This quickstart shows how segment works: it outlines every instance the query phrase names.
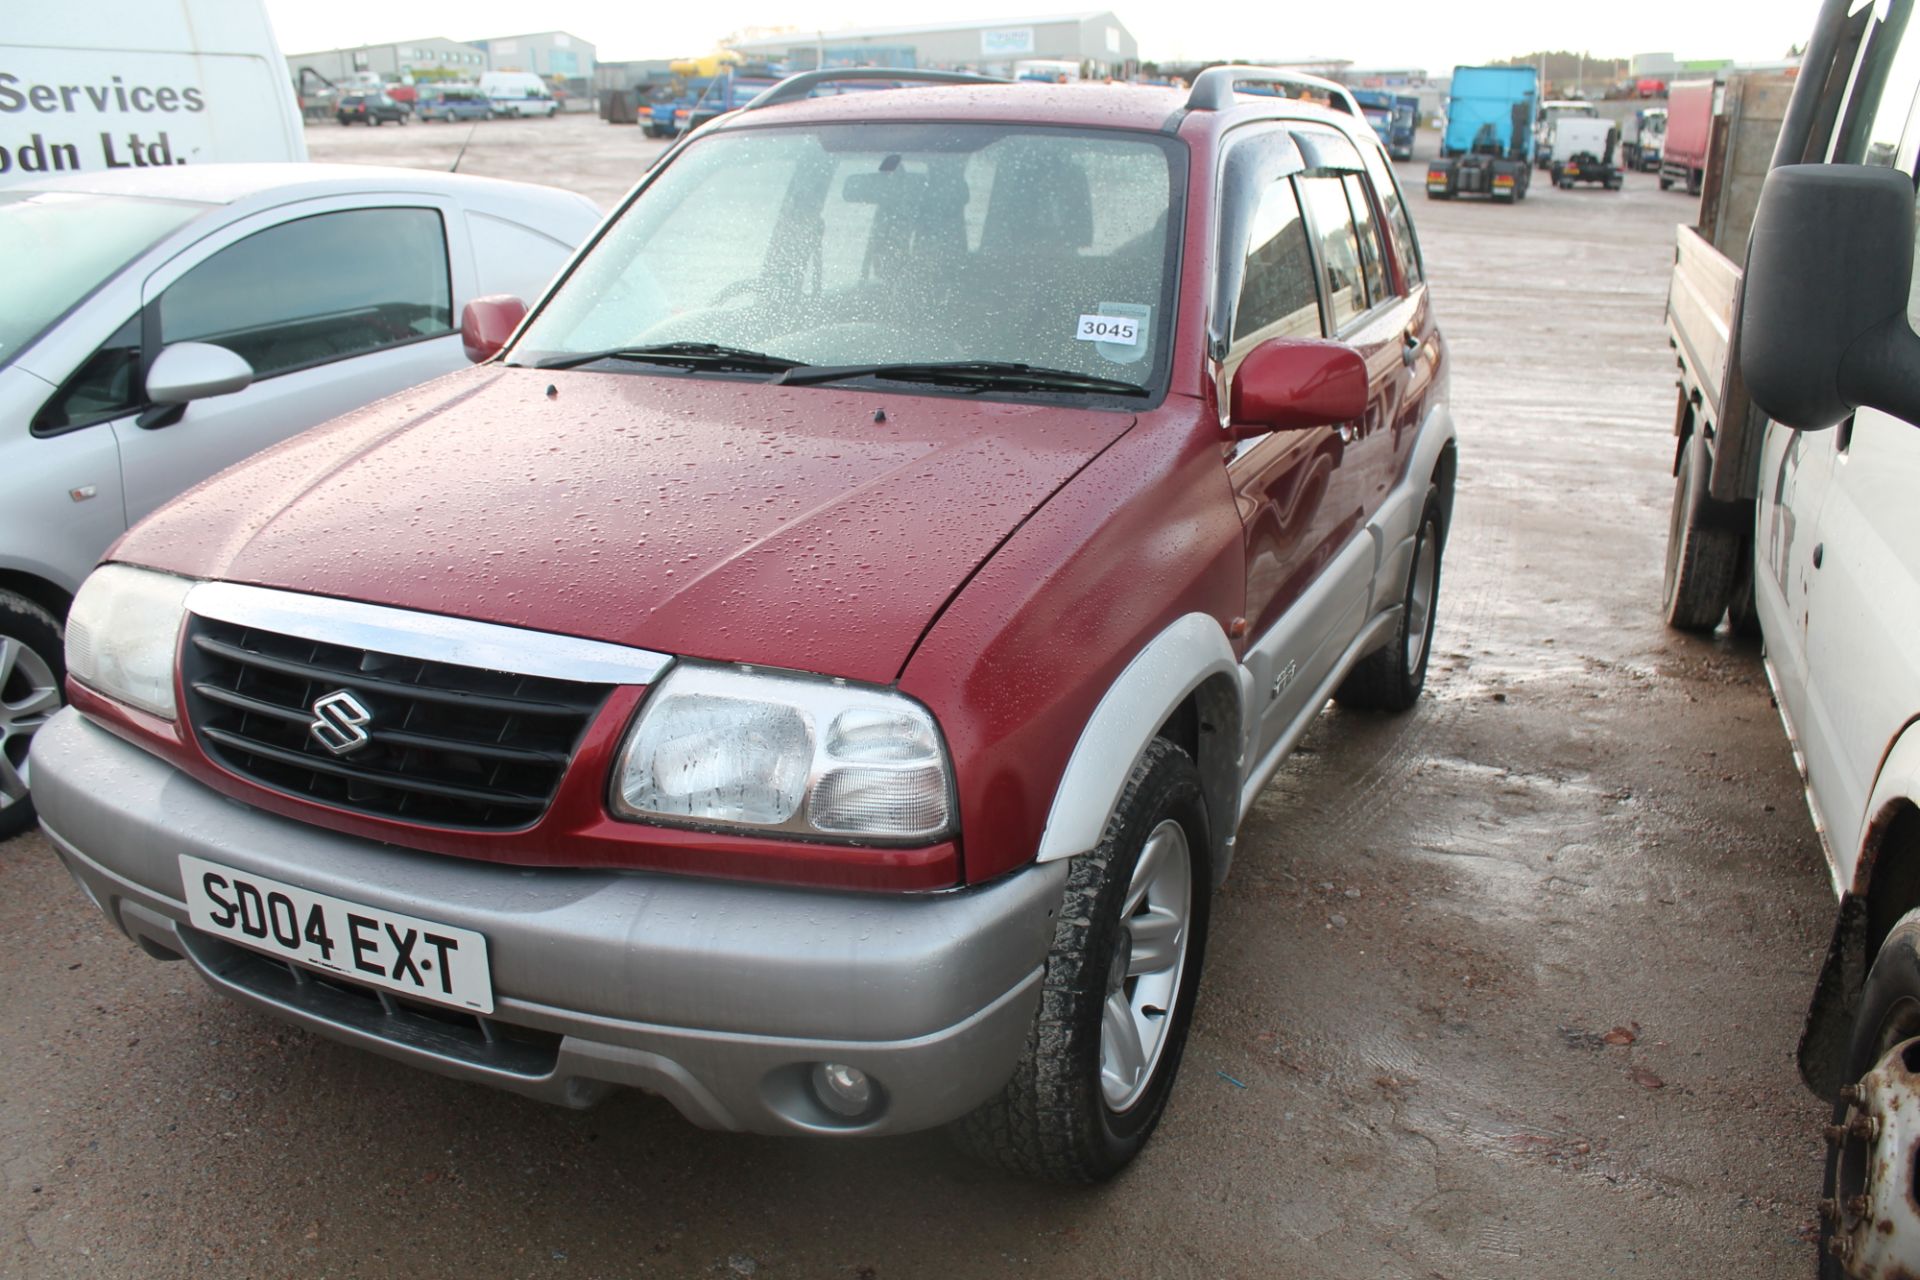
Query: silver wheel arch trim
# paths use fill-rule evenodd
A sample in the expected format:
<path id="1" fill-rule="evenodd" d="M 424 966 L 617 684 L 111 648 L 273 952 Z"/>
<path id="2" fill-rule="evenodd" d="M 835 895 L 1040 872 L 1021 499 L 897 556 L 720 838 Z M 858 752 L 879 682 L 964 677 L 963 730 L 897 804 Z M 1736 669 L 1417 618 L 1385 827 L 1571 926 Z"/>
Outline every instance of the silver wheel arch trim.
<path id="1" fill-rule="evenodd" d="M 1239 793 L 1247 773 L 1247 735 L 1253 697 L 1249 674 L 1238 661 L 1220 623 L 1204 613 L 1190 613 L 1170 624 L 1133 659 L 1103 696 L 1079 738 L 1055 794 L 1035 861 L 1047 862 L 1074 857 L 1096 847 L 1130 773 L 1152 738 L 1187 697 L 1216 674 L 1226 674 L 1237 692 L 1239 721 L 1230 736 L 1236 751 L 1231 787 L 1233 799 L 1221 812 L 1214 802 L 1214 779 L 1206 779 L 1210 815 L 1221 828 L 1212 833 L 1214 849 L 1227 854 L 1213 870 L 1216 882 L 1224 876 L 1242 814 Z M 1408 554 L 1420 518 L 1428 482 L 1447 447 L 1456 446 L 1457 432 L 1445 398 L 1426 414 L 1404 478 L 1374 524 L 1385 545 L 1377 547 L 1376 582 L 1382 570 L 1398 571 L 1396 550 Z"/>
<path id="2" fill-rule="evenodd" d="M 1152 739 L 1188 696 L 1216 674 L 1228 677 L 1236 691 L 1243 725 L 1248 692 L 1243 672 L 1221 625 L 1211 616 L 1197 612 L 1182 616 L 1154 637 L 1128 665 L 1103 696 L 1080 735 L 1055 794 L 1035 861 L 1049 862 L 1089 852 L 1097 846 L 1133 768 Z M 1232 838 L 1236 814 L 1223 815 L 1225 830 L 1212 833 L 1216 847 Z M 1230 738 L 1238 753 L 1242 740 L 1241 725 L 1235 725 Z"/>

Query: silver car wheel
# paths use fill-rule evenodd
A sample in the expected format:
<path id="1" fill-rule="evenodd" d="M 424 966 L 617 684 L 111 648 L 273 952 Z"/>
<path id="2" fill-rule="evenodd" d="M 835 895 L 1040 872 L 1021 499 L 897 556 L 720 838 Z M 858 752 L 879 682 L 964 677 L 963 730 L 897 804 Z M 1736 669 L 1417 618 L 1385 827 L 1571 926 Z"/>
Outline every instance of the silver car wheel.
<path id="1" fill-rule="evenodd" d="M 1409 595 L 1406 625 L 1405 669 L 1409 675 L 1418 672 L 1426 650 L 1429 624 L 1436 589 L 1438 564 L 1437 529 L 1430 523 L 1422 532 L 1419 554 Z"/>
<path id="2" fill-rule="evenodd" d="M 1116 1113 L 1128 1111 L 1147 1090 L 1165 1046 L 1175 1010 L 1187 948 L 1193 895 L 1192 861 L 1184 828 L 1177 820 L 1165 819 L 1149 834 L 1134 870 L 1121 910 L 1122 935 L 1108 977 L 1108 994 L 1103 1008 L 1100 1048 L 1100 1085 L 1107 1106 Z"/>
<path id="3" fill-rule="evenodd" d="M 61 690 L 48 661 L 18 639 L 0 635 L 0 809 L 23 802 L 28 797 L 28 750 L 32 737 L 62 705 Z"/>

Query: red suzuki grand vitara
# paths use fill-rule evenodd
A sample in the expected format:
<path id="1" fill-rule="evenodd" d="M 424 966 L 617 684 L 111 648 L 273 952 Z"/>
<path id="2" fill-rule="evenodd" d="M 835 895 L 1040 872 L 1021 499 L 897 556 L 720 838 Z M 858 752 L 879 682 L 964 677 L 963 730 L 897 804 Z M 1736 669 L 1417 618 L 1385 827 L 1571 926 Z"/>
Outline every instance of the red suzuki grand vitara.
<path id="1" fill-rule="evenodd" d="M 30 776 L 47 835 L 93 900 L 152 956 L 187 959 L 220 992 L 316 1032 L 436 1071 L 578 1106 L 619 1085 L 658 1092 L 703 1126 L 772 1133 L 883 1134 L 953 1122 L 965 1145 L 1022 1173 L 1080 1181 L 1111 1176 L 1142 1146 L 1168 1100 L 1196 999 L 1211 899 L 1252 800 L 1330 697 L 1350 706 L 1405 710 L 1423 687 L 1455 474 L 1445 355 L 1404 201 L 1374 134 L 1346 92 L 1253 68 L 1214 68 L 1188 91 L 969 83 L 809 97 L 831 73 L 800 76 L 691 136 L 655 167 L 524 321 L 513 302 L 476 303 L 465 319 L 477 367 L 400 394 L 262 454 L 172 503 L 126 535 L 80 592 L 66 632 L 72 706 L 38 736 Z"/>

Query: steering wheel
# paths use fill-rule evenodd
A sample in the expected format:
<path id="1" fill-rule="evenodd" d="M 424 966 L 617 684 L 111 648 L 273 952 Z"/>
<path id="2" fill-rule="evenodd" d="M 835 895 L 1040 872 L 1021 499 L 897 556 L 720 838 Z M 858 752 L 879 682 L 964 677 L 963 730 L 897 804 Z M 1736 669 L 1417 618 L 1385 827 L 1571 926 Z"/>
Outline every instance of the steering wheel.
<path id="1" fill-rule="evenodd" d="M 709 307 L 718 307 L 733 299 L 746 294 L 764 292 L 765 284 L 760 276 L 748 276 L 734 281 L 724 286 L 711 297 L 706 304 Z"/>

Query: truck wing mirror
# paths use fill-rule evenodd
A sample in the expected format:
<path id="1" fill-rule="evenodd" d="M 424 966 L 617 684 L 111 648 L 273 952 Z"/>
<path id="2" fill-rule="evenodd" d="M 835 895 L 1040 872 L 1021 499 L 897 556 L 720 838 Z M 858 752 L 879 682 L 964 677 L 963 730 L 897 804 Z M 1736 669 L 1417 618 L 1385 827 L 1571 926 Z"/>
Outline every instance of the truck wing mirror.
<path id="1" fill-rule="evenodd" d="M 1365 416 L 1370 381 L 1365 361 L 1352 346 L 1324 340 L 1274 338 L 1260 343 L 1242 361 L 1232 379 L 1229 433 L 1240 438 L 1276 431 L 1310 429 L 1355 421 Z"/>
<path id="2" fill-rule="evenodd" d="M 502 349 L 526 314 L 526 304 L 519 298 L 505 293 L 474 298 L 462 309 L 461 332 L 464 350 L 469 361 L 478 364 L 490 359 Z"/>
<path id="3" fill-rule="evenodd" d="M 1766 178 L 1752 230 L 1739 331 L 1741 370 L 1753 401 L 1774 420 L 1797 430 L 1833 427 L 1859 407 L 1872 407 L 1920 424 L 1920 341 L 1907 318 L 1915 252 L 1915 191 L 1913 179 L 1897 170 L 1872 166 L 1816 164 L 1777 167 Z"/>

